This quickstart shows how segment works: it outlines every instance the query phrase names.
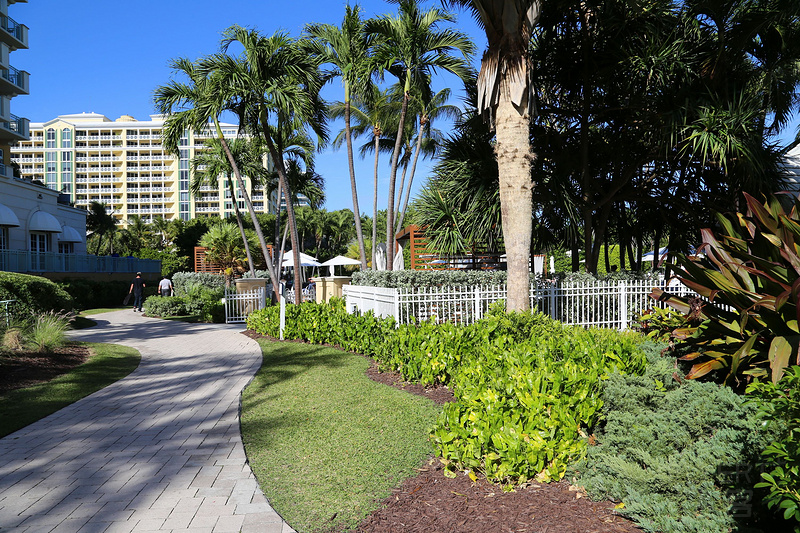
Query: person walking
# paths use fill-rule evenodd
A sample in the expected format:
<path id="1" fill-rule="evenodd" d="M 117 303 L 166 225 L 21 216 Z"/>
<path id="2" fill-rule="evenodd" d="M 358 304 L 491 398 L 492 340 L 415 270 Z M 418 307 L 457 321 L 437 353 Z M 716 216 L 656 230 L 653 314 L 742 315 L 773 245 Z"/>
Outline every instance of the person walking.
<path id="1" fill-rule="evenodd" d="M 134 304 L 133 311 L 136 312 L 137 311 L 142 312 L 143 291 L 146 285 L 144 281 L 141 276 L 142 276 L 142 272 L 137 272 L 136 276 L 133 280 L 130 287 L 129 294 L 133 293 L 134 299 Z"/>
<path id="2" fill-rule="evenodd" d="M 160 295 L 163 296 L 169 296 L 173 295 L 173 285 L 166 275 L 164 275 L 158 286 Z"/>

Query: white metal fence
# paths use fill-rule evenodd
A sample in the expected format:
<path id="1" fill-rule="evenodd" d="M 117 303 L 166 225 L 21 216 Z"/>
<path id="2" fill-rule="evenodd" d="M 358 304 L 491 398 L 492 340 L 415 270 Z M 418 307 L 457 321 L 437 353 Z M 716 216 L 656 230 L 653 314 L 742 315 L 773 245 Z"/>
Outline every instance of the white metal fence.
<path id="1" fill-rule="evenodd" d="M 247 315 L 251 312 L 266 307 L 267 291 L 264 287 L 258 287 L 252 290 L 238 293 L 234 292 L 225 292 L 224 302 L 226 323 L 242 323 L 246 322 Z"/>
<path id="2" fill-rule="evenodd" d="M 679 283 L 662 280 L 645 281 L 596 282 L 562 285 L 545 281 L 537 286 L 532 285 L 530 291 L 531 307 L 540 311 L 566 324 L 622 329 L 626 329 L 634 315 L 647 308 L 664 305 L 648 297 L 655 286 L 673 294 L 692 297 L 693 292 Z M 432 319 L 438 322 L 448 322 L 470 324 L 482 318 L 491 304 L 506 298 L 506 286 L 471 286 L 440 288 L 404 289 L 348 285 L 343 287 L 348 313 L 372 311 L 378 316 L 393 316 L 399 324 Z"/>

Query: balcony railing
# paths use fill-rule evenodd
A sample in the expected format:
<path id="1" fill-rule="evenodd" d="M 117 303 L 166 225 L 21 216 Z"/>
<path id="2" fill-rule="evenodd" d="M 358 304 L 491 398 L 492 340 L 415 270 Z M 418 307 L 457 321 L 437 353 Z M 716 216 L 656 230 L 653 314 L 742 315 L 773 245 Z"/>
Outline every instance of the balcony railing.
<path id="1" fill-rule="evenodd" d="M 17 40 L 22 46 L 26 48 L 28 47 L 27 30 L 28 30 L 27 26 L 20 24 L 10 17 L 6 15 L 0 15 L 0 27 Z"/>
<path id="2" fill-rule="evenodd" d="M 8 250 L 0 250 L 0 271 L 24 273 L 29 272 L 129 272 L 160 273 L 161 269 L 160 261 L 127 257 L 98 256 L 81 254 L 65 254 L 49 252 L 39 252 Z"/>
<path id="3" fill-rule="evenodd" d="M 27 138 L 29 135 L 29 119 L 18 117 L 15 115 L 11 114 L 9 121 L 0 120 L 0 126 L 22 137 Z"/>
<path id="4" fill-rule="evenodd" d="M 7 68 L 0 68 L 0 76 L 19 89 L 21 93 L 28 94 L 29 92 L 29 76 L 28 72 L 19 70 L 13 67 Z"/>

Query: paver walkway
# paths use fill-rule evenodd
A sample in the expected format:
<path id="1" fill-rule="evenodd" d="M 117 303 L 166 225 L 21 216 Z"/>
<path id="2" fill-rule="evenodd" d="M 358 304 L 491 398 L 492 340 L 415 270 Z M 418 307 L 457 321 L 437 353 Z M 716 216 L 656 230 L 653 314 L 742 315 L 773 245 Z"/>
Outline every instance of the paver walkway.
<path id="1" fill-rule="evenodd" d="M 139 367 L 128 377 L 0 440 L 0 531 L 41 532 L 111 532 L 151 531 L 291 533 L 292 529 L 272 509 L 259 488 L 246 459 L 240 435 L 238 414 L 240 393 L 261 365 L 260 347 L 232 326 L 185 323 L 150 319 L 128 310 L 98 315 L 98 327 L 72 332 L 74 339 L 129 345 L 139 350 L 143 358 Z"/>

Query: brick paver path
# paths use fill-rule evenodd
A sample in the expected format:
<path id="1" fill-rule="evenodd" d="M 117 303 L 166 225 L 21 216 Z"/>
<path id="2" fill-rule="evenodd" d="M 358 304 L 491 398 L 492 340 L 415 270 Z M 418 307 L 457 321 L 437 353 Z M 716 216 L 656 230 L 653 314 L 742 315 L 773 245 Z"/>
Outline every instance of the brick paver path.
<path id="1" fill-rule="evenodd" d="M 73 332 L 74 337 L 84 341 L 120 343 L 140 350 L 143 362 L 130 376 L 0 440 L 0 531 L 41 532 L 110 532 L 153 531 L 286 533 L 292 531 L 272 509 L 259 488 L 246 459 L 240 435 L 238 414 L 240 393 L 259 367 L 261 359 L 258 344 L 226 325 L 191 324 L 145 318 L 129 310 L 97 315 L 98 327 Z"/>

